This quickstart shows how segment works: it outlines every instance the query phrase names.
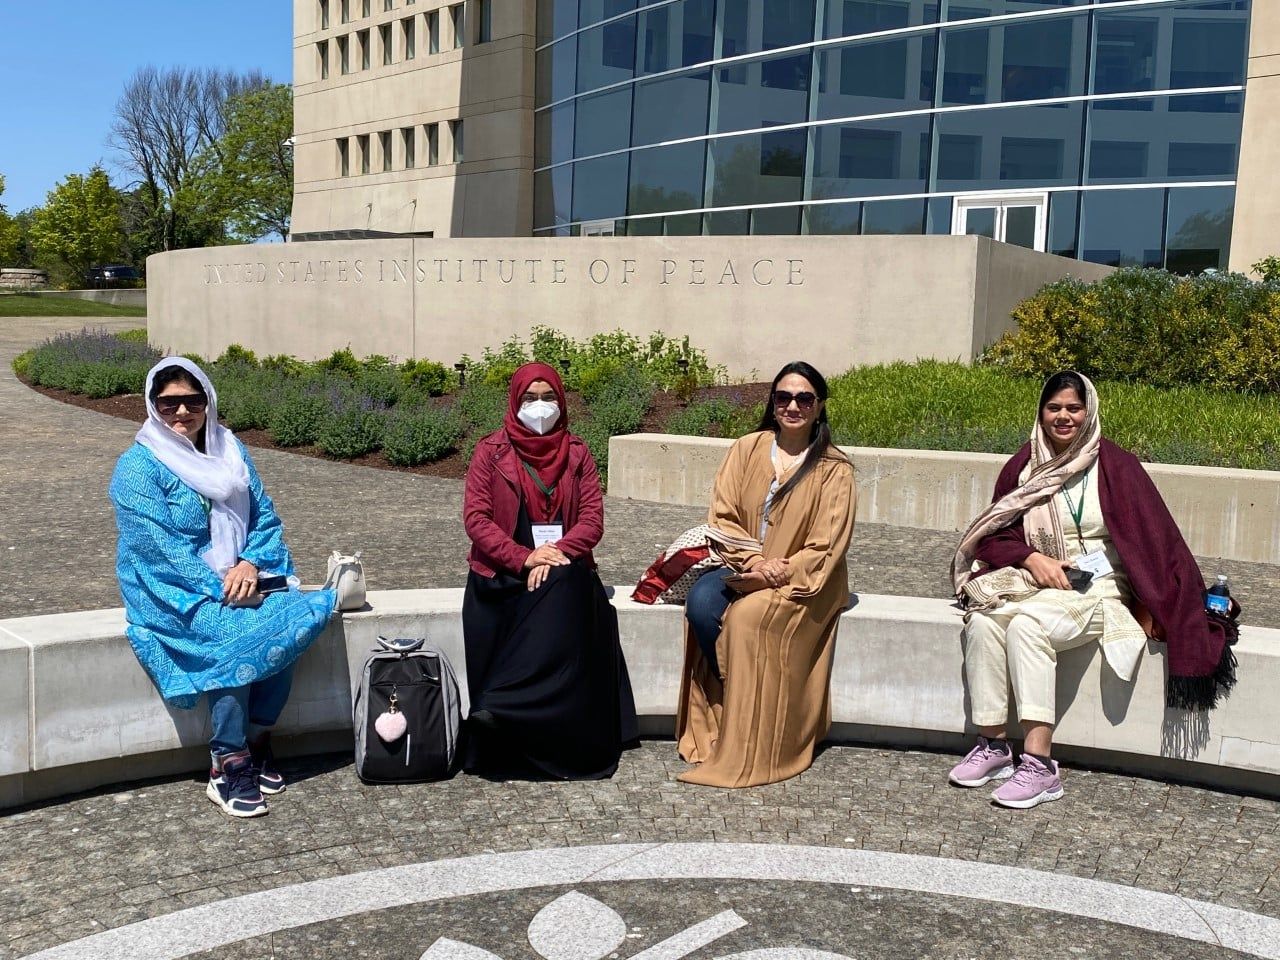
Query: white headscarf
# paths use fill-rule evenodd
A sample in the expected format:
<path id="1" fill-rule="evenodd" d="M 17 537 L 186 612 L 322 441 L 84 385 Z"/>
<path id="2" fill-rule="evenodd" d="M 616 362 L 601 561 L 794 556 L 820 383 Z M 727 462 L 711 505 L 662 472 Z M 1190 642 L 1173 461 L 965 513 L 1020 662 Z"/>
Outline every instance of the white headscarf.
<path id="1" fill-rule="evenodd" d="M 211 546 L 201 557 L 215 573 L 222 577 L 236 563 L 247 542 L 247 531 L 250 517 L 249 474 L 238 444 L 230 430 L 218 423 L 216 393 L 210 380 L 196 364 L 182 357 L 165 357 L 148 372 L 144 389 L 148 419 L 138 431 L 135 440 L 150 449 L 155 457 L 187 485 L 210 501 Z M 197 450 L 193 442 L 170 428 L 158 413 L 151 396 L 154 379 L 159 371 L 174 366 L 182 368 L 201 386 L 208 400 L 204 430 L 205 453 Z"/>

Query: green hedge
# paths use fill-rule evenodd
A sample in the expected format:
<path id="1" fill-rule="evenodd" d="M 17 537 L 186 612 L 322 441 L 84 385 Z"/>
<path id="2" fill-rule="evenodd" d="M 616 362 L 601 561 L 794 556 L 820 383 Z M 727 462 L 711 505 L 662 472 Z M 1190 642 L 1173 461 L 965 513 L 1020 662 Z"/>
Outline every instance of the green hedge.
<path id="1" fill-rule="evenodd" d="M 982 362 L 1012 374 L 1038 378 L 1071 367 L 1099 380 L 1115 380 L 1165 387 L 1194 386 L 1260 392 L 1280 390 L 1280 282 L 1253 282 L 1241 274 L 1221 273 L 1184 278 L 1160 270 L 1122 269 L 1091 285 L 1070 278 L 1051 284 L 1018 306 L 1012 315 L 1020 327 L 992 346 Z"/>

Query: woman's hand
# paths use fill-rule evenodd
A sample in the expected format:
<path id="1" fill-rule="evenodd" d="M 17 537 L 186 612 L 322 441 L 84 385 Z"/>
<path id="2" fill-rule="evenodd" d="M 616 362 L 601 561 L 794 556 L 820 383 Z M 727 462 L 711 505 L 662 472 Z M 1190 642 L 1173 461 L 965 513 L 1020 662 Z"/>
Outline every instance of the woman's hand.
<path id="1" fill-rule="evenodd" d="M 230 569 L 223 579 L 223 603 L 227 604 L 247 600 L 257 594 L 258 569 L 251 563 L 245 560 L 241 560 Z"/>
<path id="2" fill-rule="evenodd" d="M 543 544 L 532 551 L 526 559 L 523 566 L 527 569 L 532 569 L 538 566 L 560 566 L 569 564 L 570 560 L 566 556 L 555 544 Z"/>
<path id="3" fill-rule="evenodd" d="M 544 583 L 552 568 L 552 564 L 539 564 L 531 568 L 527 580 L 527 588 L 529 592 L 535 591 Z"/>
<path id="4" fill-rule="evenodd" d="M 767 587 L 778 588 L 790 582 L 791 576 L 789 560 L 785 558 L 772 558 L 764 560 L 755 566 L 751 572 L 760 575 Z"/>
<path id="5" fill-rule="evenodd" d="M 1066 590 L 1073 589 L 1064 571 L 1071 566 L 1070 561 L 1058 560 L 1038 552 L 1033 552 L 1021 564 L 1032 576 L 1039 587 Z"/>

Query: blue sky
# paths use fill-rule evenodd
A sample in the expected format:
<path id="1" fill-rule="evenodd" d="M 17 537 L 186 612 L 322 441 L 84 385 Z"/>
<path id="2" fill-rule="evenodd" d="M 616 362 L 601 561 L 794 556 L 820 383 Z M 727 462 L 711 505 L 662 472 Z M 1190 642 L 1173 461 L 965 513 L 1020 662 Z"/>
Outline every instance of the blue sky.
<path id="1" fill-rule="evenodd" d="M 276 81 L 292 81 L 292 0 L 71 0 L 57 3 L 44 0 L 0 0 L 0 172 L 7 181 L 1 201 L 11 213 L 43 203 L 46 193 L 68 173 L 82 173 L 101 161 L 119 186 L 127 182 L 115 167 L 116 157 L 106 143 L 115 106 L 123 86 L 137 68 L 147 65 L 260 69 Z"/>

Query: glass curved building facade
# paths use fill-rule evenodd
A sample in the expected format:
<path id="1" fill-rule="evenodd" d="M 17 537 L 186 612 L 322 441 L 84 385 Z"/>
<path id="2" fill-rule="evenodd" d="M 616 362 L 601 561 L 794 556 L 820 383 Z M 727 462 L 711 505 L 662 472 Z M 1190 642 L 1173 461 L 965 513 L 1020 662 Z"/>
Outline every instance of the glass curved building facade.
<path id="1" fill-rule="evenodd" d="M 657 0 L 538 0 L 537 11 L 534 201 L 534 235 L 841 234 L 975 234 L 1098 263 L 1162 266 L 1181 271 L 1227 267 L 1248 55 L 1250 0 Z"/>

